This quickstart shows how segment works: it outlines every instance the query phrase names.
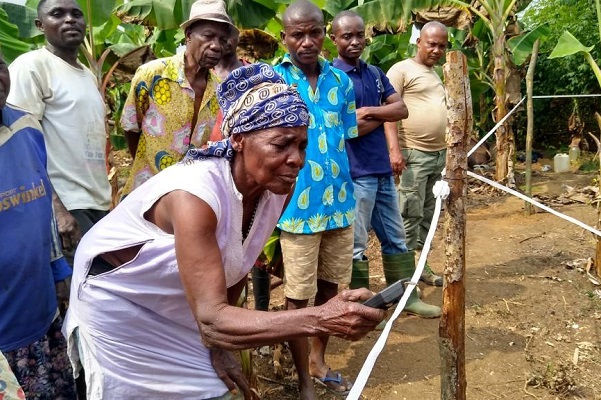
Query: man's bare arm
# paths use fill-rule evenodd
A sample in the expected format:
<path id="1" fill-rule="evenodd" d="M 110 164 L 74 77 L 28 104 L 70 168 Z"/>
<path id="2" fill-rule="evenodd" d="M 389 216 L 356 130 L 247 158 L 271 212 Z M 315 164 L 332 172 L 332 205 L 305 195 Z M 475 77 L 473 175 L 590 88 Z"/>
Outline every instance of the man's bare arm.
<path id="1" fill-rule="evenodd" d="M 394 175 L 400 175 L 405 168 L 405 160 L 400 149 L 398 138 L 398 122 L 385 122 L 384 125 L 384 130 L 388 147 L 390 160 L 392 169 Z"/>
<path id="2" fill-rule="evenodd" d="M 62 248 L 67 251 L 74 251 L 81 238 L 81 232 L 77 221 L 73 216 L 66 208 L 54 189 L 52 187 L 52 201 L 56 219 L 58 232 L 61 238 Z"/>

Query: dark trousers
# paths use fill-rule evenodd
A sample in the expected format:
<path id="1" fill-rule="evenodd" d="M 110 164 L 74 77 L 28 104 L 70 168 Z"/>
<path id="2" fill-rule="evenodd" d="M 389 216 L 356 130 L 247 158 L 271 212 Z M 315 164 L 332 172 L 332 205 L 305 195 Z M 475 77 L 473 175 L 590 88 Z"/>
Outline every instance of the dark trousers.
<path id="1" fill-rule="evenodd" d="M 77 220 L 82 236 L 90 230 L 94 224 L 101 220 L 102 218 L 108 214 L 108 211 L 97 210 L 87 209 L 75 209 L 69 211 L 73 217 Z M 64 250 L 63 251 L 65 258 L 71 267 L 73 267 L 73 261 L 76 248 L 75 250 L 69 252 Z"/>
<path id="2" fill-rule="evenodd" d="M 253 266 L 252 271 L 252 277 L 253 291 L 255 303 L 255 309 L 262 311 L 269 311 L 270 295 L 270 275 L 267 271 Z"/>

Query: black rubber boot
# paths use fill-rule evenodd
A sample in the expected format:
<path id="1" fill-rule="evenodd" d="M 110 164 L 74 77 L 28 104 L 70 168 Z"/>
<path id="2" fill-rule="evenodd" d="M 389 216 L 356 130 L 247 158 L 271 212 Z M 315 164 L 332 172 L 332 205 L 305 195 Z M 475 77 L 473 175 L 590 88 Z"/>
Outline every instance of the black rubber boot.
<path id="1" fill-rule="evenodd" d="M 382 257 L 385 277 L 387 285 L 394 283 L 400 279 L 411 278 L 415 270 L 415 255 L 413 251 L 409 251 L 411 252 L 389 255 L 383 254 Z M 440 307 L 428 304 L 420 300 L 417 293 L 417 287 L 411 293 L 404 309 L 407 313 L 419 316 L 423 318 L 437 318 L 441 316 L 441 311 Z"/>
<path id="2" fill-rule="evenodd" d="M 349 285 L 349 289 L 365 288 L 369 289 L 369 260 L 353 260 L 351 281 Z"/>

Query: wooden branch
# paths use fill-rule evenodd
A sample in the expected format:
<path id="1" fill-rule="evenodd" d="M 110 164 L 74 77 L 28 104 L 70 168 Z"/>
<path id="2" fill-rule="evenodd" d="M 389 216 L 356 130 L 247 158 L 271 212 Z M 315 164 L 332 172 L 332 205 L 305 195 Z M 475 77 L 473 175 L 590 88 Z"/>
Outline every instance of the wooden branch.
<path id="1" fill-rule="evenodd" d="M 595 260 L 595 265 L 597 276 L 601 277 L 601 238 L 597 237 Z M 601 141 L 589 132 L 595 141 L 597 145 L 597 153 L 599 156 L 599 161 L 600 165 L 598 181 L 599 188 L 601 189 Z M 597 203 L 597 215 L 598 217 L 597 228 L 601 228 L 601 203 Z M 595 118 L 601 132 L 601 115 L 595 111 Z M 598 16 L 601 20 L 601 11 Z M 597 6 L 599 6 L 599 2 L 597 0 Z"/>
<path id="2" fill-rule="evenodd" d="M 533 97 L 533 78 L 539 50 L 540 46 L 540 39 L 537 39 L 534 44 L 532 53 L 526 77 L 527 99 L 527 123 L 526 146 L 526 160 L 525 193 L 528 197 L 532 197 L 531 175 L 532 169 L 532 149 L 534 124 Z M 531 203 L 525 202 L 525 210 L 527 215 L 532 215 L 535 211 Z"/>

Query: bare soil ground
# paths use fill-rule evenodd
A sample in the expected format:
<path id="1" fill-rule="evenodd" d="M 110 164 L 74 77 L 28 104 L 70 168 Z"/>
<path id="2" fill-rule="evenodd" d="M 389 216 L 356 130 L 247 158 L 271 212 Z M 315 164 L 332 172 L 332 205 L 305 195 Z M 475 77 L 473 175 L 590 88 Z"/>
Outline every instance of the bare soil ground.
<path id="1" fill-rule="evenodd" d="M 528 217 L 523 214 L 523 202 L 515 198 L 488 194 L 469 194 L 467 219 L 466 318 L 466 351 L 467 395 L 468 399 L 601 399 L 601 299 L 595 287 L 580 269 L 567 267 L 565 263 L 594 255 L 595 240 L 592 235 L 573 225 L 547 213 L 541 213 Z M 395 323 L 386 347 L 377 362 L 362 396 L 366 399 L 380 400 L 413 399 L 427 400 L 440 398 L 440 362 L 438 344 L 438 320 L 427 320 L 403 315 Z M 281 358 L 283 377 L 274 373 L 273 350 L 268 356 L 254 356 L 253 360 L 262 399 L 294 399 L 298 397 L 295 378 L 289 355 L 285 349 Z M 332 337 L 328 350 L 327 359 L 331 367 L 351 379 L 355 378 L 379 334 L 374 331 L 361 341 L 352 343 Z M 555 195 L 565 192 L 565 185 L 581 187 L 593 184 L 594 175 L 577 173 L 556 174 L 551 173 L 536 173 L 534 192 Z M 368 253 L 371 262 L 372 290 L 384 288 L 378 242 L 372 237 Z M 557 209 L 594 227 L 597 218 L 595 208 L 585 204 L 570 204 Z M 441 223 L 429 261 L 434 270 L 442 271 L 444 249 L 441 240 L 443 229 Z M 442 289 L 422 285 L 423 300 L 441 306 Z M 282 288 L 277 288 L 272 293 L 272 307 L 281 308 L 283 304 Z M 320 395 L 324 400 L 337 398 L 320 390 Z"/>

